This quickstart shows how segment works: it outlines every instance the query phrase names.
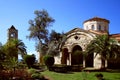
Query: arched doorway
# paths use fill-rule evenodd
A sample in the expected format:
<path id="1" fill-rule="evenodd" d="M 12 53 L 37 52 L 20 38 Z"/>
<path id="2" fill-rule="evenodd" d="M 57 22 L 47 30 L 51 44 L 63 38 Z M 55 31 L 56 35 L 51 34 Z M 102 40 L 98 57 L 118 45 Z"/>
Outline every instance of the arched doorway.
<path id="1" fill-rule="evenodd" d="M 73 49 L 71 55 L 71 65 L 82 65 L 83 63 L 83 59 L 82 48 L 78 45 L 76 45 Z"/>
<path id="2" fill-rule="evenodd" d="M 62 55 L 61 64 L 67 64 L 67 60 L 69 59 L 69 53 L 67 48 L 64 48 L 62 51 Z"/>

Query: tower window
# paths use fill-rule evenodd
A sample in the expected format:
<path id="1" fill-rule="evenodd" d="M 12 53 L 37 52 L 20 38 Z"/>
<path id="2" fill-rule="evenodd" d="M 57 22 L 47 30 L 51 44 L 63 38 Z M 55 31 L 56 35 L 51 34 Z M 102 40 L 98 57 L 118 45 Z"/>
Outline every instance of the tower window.
<path id="1" fill-rule="evenodd" d="M 11 37 L 15 37 L 15 33 L 11 33 L 10 37 L 11 35 Z"/>
<path id="2" fill-rule="evenodd" d="M 99 25 L 98 28 L 99 32 L 101 29 L 101 25 Z"/>
<path id="3" fill-rule="evenodd" d="M 95 28 L 93 24 L 91 28 L 93 31 Z"/>
<path id="4" fill-rule="evenodd" d="M 107 27 L 105 25 L 104 29 L 105 27 L 105 31 L 107 31 Z"/>

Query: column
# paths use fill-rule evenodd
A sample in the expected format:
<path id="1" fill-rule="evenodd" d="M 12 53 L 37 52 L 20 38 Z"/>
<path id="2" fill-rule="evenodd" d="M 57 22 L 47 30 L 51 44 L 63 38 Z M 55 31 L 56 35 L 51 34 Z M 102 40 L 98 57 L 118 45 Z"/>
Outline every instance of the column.
<path id="1" fill-rule="evenodd" d="M 85 58 L 83 54 L 83 66 L 85 69 Z"/>
<path id="2" fill-rule="evenodd" d="M 69 52 L 69 65 L 71 65 L 71 52 Z"/>

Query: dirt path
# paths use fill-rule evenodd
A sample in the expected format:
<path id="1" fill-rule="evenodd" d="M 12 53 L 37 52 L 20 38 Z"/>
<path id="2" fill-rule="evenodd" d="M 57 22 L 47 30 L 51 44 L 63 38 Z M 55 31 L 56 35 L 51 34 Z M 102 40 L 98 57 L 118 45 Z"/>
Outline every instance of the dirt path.
<path id="1" fill-rule="evenodd" d="M 48 80 L 53 80 L 53 79 L 47 76 L 44 77 Z"/>

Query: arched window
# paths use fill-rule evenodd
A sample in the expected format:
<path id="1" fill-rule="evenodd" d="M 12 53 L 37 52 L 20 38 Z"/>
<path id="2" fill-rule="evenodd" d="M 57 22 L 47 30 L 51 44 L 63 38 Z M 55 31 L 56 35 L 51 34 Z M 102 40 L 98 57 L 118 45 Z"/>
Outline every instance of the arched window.
<path id="1" fill-rule="evenodd" d="M 98 28 L 99 32 L 101 29 L 101 25 L 99 25 Z"/>
<path id="2" fill-rule="evenodd" d="M 105 31 L 109 30 L 108 29 L 106 25 L 104 28 L 105 28 Z"/>
<path id="3" fill-rule="evenodd" d="M 93 24 L 91 28 L 93 31 L 95 28 Z"/>

